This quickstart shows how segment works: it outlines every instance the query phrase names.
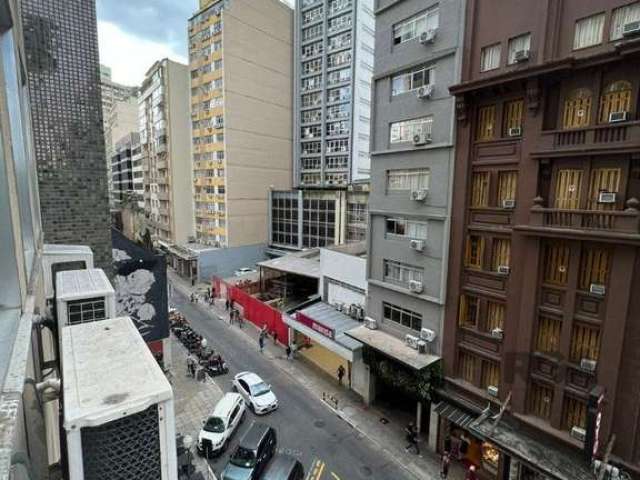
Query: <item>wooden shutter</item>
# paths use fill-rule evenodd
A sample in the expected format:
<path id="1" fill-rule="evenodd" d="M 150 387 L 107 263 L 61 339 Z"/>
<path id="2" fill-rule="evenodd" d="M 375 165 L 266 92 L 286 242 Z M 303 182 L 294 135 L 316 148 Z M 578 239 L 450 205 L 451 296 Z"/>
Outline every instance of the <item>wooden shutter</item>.
<path id="1" fill-rule="evenodd" d="M 580 128 L 588 126 L 590 122 L 592 99 L 592 93 L 587 89 L 578 89 L 571 93 L 571 95 L 565 100 L 563 119 L 563 128 L 567 129 L 574 128 Z"/>
<path id="2" fill-rule="evenodd" d="M 584 358 L 597 361 L 599 356 L 600 342 L 600 331 L 599 327 L 595 326 L 580 324 L 573 325 L 570 352 L 570 359 L 572 362 L 579 363 Z"/>
<path id="3" fill-rule="evenodd" d="M 459 374 L 462 379 L 470 383 L 474 383 L 475 378 L 476 362 L 476 357 L 468 353 L 460 351 L 459 356 Z"/>
<path id="4" fill-rule="evenodd" d="M 497 328 L 502 329 L 504 328 L 505 306 L 504 304 L 491 301 L 489 301 L 487 305 L 487 310 L 486 331 L 489 332 Z"/>
<path id="5" fill-rule="evenodd" d="M 554 208 L 561 209 L 578 209 L 580 206 L 580 199 L 582 184 L 583 171 L 579 169 L 560 169 L 557 173 Z"/>
<path id="6" fill-rule="evenodd" d="M 477 172 L 472 174 L 471 203 L 471 207 L 484 207 L 488 206 L 489 194 L 489 172 Z"/>
<path id="7" fill-rule="evenodd" d="M 516 196 L 518 175 L 517 171 L 506 171 L 498 173 L 498 197 L 499 205 L 497 206 L 502 206 L 504 200 L 515 200 Z"/>
<path id="8" fill-rule="evenodd" d="M 491 386 L 499 387 L 500 383 L 500 367 L 499 363 L 493 361 L 487 360 L 482 360 L 481 369 L 481 386 L 484 388 Z"/>
<path id="9" fill-rule="evenodd" d="M 469 268 L 482 269 L 484 250 L 484 238 L 480 236 L 476 235 L 469 235 L 467 239 L 465 255 L 465 266 Z"/>
<path id="10" fill-rule="evenodd" d="M 497 271 L 499 266 L 510 266 L 510 245 L 511 243 L 509 239 L 498 238 L 494 238 L 493 244 L 492 255 L 492 271 Z"/>
<path id="11" fill-rule="evenodd" d="M 598 284 L 605 285 L 607 280 L 607 274 L 609 269 L 610 257 L 610 251 L 606 249 L 593 247 L 593 248 L 584 248 L 581 260 L 579 282 L 579 288 L 583 290 L 589 290 L 591 284 Z"/>
<path id="12" fill-rule="evenodd" d="M 477 141 L 485 141 L 495 139 L 495 130 L 496 108 L 495 104 L 489 106 L 481 107 L 478 112 L 478 118 Z"/>
<path id="13" fill-rule="evenodd" d="M 619 192 L 620 186 L 621 168 L 596 168 L 591 171 L 589 183 L 589 203 L 588 208 L 594 210 L 612 210 L 616 208 L 616 203 L 598 203 L 598 197 L 601 192 Z"/>
<path id="14" fill-rule="evenodd" d="M 505 133 L 508 134 L 510 128 L 522 128 L 522 122 L 524 107 L 524 100 L 521 99 L 505 103 L 505 118 L 504 122 Z"/>
<path id="15" fill-rule="evenodd" d="M 618 81 L 609 85 L 605 90 L 600 100 L 600 106 L 599 123 L 609 123 L 609 114 L 615 112 L 630 112 L 631 106 L 631 94 L 632 90 L 631 83 L 626 81 Z"/>
<path id="16" fill-rule="evenodd" d="M 541 316 L 538 321 L 538 329 L 536 339 L 536 350 L 540 352 L 549 353 L 555 353 L 559 352 L 562 323 L 560 319 L 545 316 Z"/>
<path id="17" fill-rule="evenodd" d="M 547 283 L 557 285 L 566 285 L 568 273 L 570 250 L 569 246 L 563 243 L 546 243 L 544 251 L 544 282 Z"/>
<path id="18" fill-rule="evenodd" d="M 477 327 L 477 322 L 479 306 L 479 302 L 477 297 L 466 295 L 460 295 L 459 325 L 469 327 Z"/>
<path id="19" fill-rule="evenodd" d="M 573 427 L 586 428 L 587 405 L 586 401 L 569 396 L 565 396 L 563 408 L 563 428 L 570 431 Z"/>
<path id="20" fill-rule="evenodd" d="M 554 392 L 553 387 L 544 385 L 537 383 L 532 383 L 529 390 L 529 408 L 528 406 L 529 413 L 543 419 L 549 419 L 551 414 L 551 408 L 553 401 Z"/>

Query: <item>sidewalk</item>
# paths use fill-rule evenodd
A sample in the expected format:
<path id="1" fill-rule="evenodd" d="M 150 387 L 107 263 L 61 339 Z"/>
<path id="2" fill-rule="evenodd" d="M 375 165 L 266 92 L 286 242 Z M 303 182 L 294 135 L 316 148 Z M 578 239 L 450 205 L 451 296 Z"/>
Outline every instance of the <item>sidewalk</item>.
<path id="1" fill-rule="evenodd" d="M 440 479 L 440 463 L 439 456 L 428 448 L 425 437 L 420 439 L 420 456 L 405 451 L 406 442 L 404 428 L 413 418 L 403 412 L 383 410 L 379 407 L 367 407 L 353 391 L 338 385 L 337 381 L 307 362 L 298 359 L 287 360 L 283 346 L 274 344 L 269 337 L 265 342 L 264 355 L 276 366 L 290 375 L 293 381 L 297 382 L 318 398 L 360 434 L 375 444 L 391 458 L 417 478 L 431 480 Z M 251 348 L 257 348 L 259 329 L 249 321 L 244 321 L 243 328 L 233 328 L 236 332 L 244 337 Z M 189 295 L 205 285 L 202 284 L 192 287 L 172 271 L 168 271 L 168 280 L 184 294 Z M 212 318 L 229 322 L 229 314 L 223 309 L 201 302 L 200 306 L 207 311 Z M 461 480 L 465 477 L 462 467 L 452 462 L 448 480 Z M 337 399 L 337 406 L 330 400 L 322 399 Z"/>

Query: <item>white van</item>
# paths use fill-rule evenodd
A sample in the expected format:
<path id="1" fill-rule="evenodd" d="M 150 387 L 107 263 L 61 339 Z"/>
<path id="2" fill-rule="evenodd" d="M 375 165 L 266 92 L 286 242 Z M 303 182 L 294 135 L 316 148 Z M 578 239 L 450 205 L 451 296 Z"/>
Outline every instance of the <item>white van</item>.
<path id="1" fill-rule="evenodd" d="M 215 455 L 222 453 L 226 447 L 230 438 L 239 424 L 243 421 L 246 408 L 244 401 L 241 395 L 237 393 L 227 393 L 216 405 L 213 412 L 206 421 L 203 421 L 203 427 L 199 433 L 197 446 L 199 454 L 204 455 L 208 458 Z"/>

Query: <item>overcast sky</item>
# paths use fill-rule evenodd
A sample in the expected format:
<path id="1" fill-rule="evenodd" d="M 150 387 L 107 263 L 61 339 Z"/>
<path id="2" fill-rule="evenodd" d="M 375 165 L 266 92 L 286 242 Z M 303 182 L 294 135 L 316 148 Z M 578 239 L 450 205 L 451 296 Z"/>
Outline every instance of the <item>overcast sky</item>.
<path id="1" fill-rule="evenodd" d="M 101 63 L 112 68 L 112 77 L 114 81 L 128 85 L 139 85 L 142 81 L 145 73 L 155 61 L 167 57 L 187 64 L 188 53 L 187 48 L 187 21 L 197 10 L 199 0 L 97 0 L 98 36 Z M 293 0 L 281 0 L 291 4 Z"/>

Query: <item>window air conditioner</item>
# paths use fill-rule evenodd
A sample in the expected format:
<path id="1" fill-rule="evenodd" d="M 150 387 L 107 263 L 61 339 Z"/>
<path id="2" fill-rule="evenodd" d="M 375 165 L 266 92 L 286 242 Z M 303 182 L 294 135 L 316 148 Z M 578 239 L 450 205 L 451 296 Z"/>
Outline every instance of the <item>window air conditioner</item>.
<path id="1" fill-rule="evenodd" d="M 586 430 L 582 428 L 575 426 L 570 430 L 570 435 L 574 438 L 582 442 L 584 442 L 586 438 Z"/>
<path id="2" fill-rule="evenodd" d="M 68 480 L 76 480 L 95 478 L 152 478 L 160 480 L 177 480 L 177 470 L 174 409 L 172 388 L 129 316 L 102 321 L 78 325 L 64 329 L 61 342 L 62 376 L 64 387 L 63 424 L 68 455 Z"/>
<path id="3" fill-rule="evenodd" d="M 522 135 L 522 128 L 520 127 L 512 127 L 508 129 L 508 136 L 511 137 L 518 137 Z"/>
<path id="4" fill-rule="evenodd" d="M 415 146 L 419 146 L 429 144 L 432 142 L 431 135 L 430 133 L 419 133 L 413 136 L 413 143 Z"/>
<path id="5" fill-rule="evenodd" d="M 426 189 L 418 189 L 420 190 L 415 190 L 411 191 L 410 198 L 411 200 L 416 201 L 425 201 L 428 195 L 428 190 Z"/>
<path id="6" fill-rule="evenodd" d="M 376 330 L 378 327 L 378 325 L 377 320 L 374 319 L 370 317 L 365 317 L 364 321 L 365 327 L 372 330 Z"/>
<path id="7" fill-rule="evenodd" d="M 581 369 L 592 373 L 596 371 L 597 365 L 597 361 L 595 360 L 590 359 L 586 358 L 582 358 L 580 362 L 580 367 Z"/>
<path id="8" fill-rule="evenodd" d="M 409 283 L 409 290 L 413 293 L 421 293 L 423 290 L 423 283 L 419 281 L 413 280 L 412 279 Z"/>
<path id="9" fill-rule="evenodd" d="M 600 296 L 604 296 L 606 291 L 605 285 L 592 283 L 589 289 L 590 293 L 596 295 Z"/>
<path id="10" fill-rule="evenodd" d="M 426 328 L 421 328 L 420 334 L 420 338 L 425 341 L 428 342 L 432 342 L 435 340 L 436 336 L 436 332 L 430 329 Z"/>
<path id="11" fill-rule="evenodd" d="M 497 272 L 501 274 L 509 274 L 510 272 L 510 267 L 505 265 L 499 265 L 497 268 Z"/>
<path id="12" fill-rule="evenodd" d="M 603 203 L 608 204 L 615 203 L 616 201 L 616 192 L 600 192 L 598 195 L 598 203 Z"/>
<path id="13" fill-rule="evenodd" d="M 490 396 L 494 397 L 498 397 L 499 393 L 499 391 L 498 387 L 493 385 L 489 385 L 487 388 L 487 392 Z"/>
<path id="14" fill-rule="evenodd" d="M 506 209 L 511 209 L 515 208 L 515 200 L 513 199 L 506 199 L 502 201 L 502 207 Z"/>
<path id="15" fill-rule="evenodd" d="M 421 252 L 424 250 L 424 241 L 420 240 L 417 240 L 413 239 L 415 240 L 410 240 L 410 241 L 409 245 L 411 249 L 416 251 Z"/>
<path id="16" fill-rule="evenodd" d="M 515 63 L 519 63 L 524 62 L 529 60 L 530 56 L 530 50 L 519 50 L 515 52 L 514 59 Z"/>
<path id="17" fill-rule="evenodd" d="M 499 328 L 494 328 L 491 332 L 491 336 L 498 339 L 502 339 L 504 334 L 503 329 Z"/>
<path id="18" fill-rule="evenodd" d="M 434 88 L 433 84 L 430 84 L 419 87 L 416 92 L 416 94 L 419 99 L 428 99 L 432 97 Z"/>
<path id="19" fill-rule="evenodd" d="M 417 348 L 418 352 L 422 354 L 426 354 L 427 352 L 427 343 L 423 340 L 418 340 L 417 344 Z"/>
<path id="20" fill-rule="evenodd" d="M 437 33 L 437 29 L 429 29 L 420 34 L 420 38 L 419 39 L 420 43 L 424 45 L 433 43 L 435 40 Z"/>
<path id="21" fill-rule="evenodd" d="M 53 300 L 56 292 L 56 277 L 58 272 L 68 270 L 93 269 L 93 254 L 90 247 L 81 245 L 63 245 L 45 244 L 43 248 L 43 272 L 45 287 L 45 296 L 47 300 Z"/>
<path id="22" fill-rule="evenodd" d="M 609 115 L 609 123 L 615 123 L 627 121 L 628 117 L 628 112 L 624 111 L 618 111 L 616 112 L 611 112 Z"/>
<path id="23" fill-rule="evenodd" d="M 412 348 L 417 350 L 418 348 L 418 343 L 420 340 L 420 338 L 413 335 L 409 334 L 405 335 L 405 344 Z"/>
<path id="24" fill-rule="evenodd" d="M 622 32 L 623 36 L 632 36 L 640 34 L 640 21 L 633 21 L 628 23 L 627 23 L 623 26 L 623 30 Z"/>

